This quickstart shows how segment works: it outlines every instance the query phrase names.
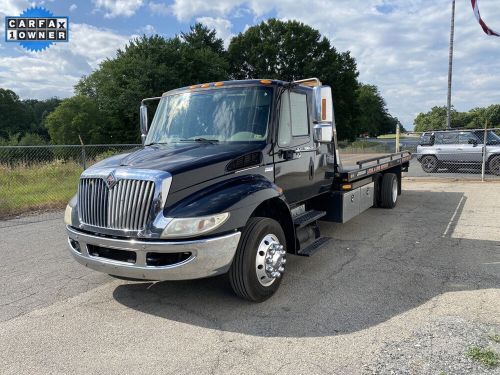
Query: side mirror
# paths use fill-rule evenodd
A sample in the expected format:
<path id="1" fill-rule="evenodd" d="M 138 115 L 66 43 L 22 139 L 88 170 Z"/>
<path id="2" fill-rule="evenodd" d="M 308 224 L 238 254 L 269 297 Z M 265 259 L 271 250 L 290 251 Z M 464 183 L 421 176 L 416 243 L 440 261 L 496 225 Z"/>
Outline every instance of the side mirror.
<path id="1" fill-rule="evenodd" d="M 333 138 L 333 127 L 331 123 L 319 123 L 314 126 L 313 130 L 313 134 L 314 142 L 321 143 L 331 143 Z"/>
<path id="2" fill-rule="evenodd" d="M 140 109 L 140 123 L 141 137 L 144 144 L 148 129 L 148 109 L 146 105 L 145 104 L 141 104 Z"/>
<path id="3" fill-rule="evenodd" d="M 468 144 L 473 144 L 471 145 L 477 146 L 478 144 L 477 140 L 472 139 L 468 139 Z"/>
<path id="4" fill-rule="evenodd" d="M 314 100 L 315 110 L 313 114 L 315 122 L 319 123 L 326 122 L 334 124 L 333 105 L 332 94 L 330 86 L 318 86 L 314 88 Z"/>

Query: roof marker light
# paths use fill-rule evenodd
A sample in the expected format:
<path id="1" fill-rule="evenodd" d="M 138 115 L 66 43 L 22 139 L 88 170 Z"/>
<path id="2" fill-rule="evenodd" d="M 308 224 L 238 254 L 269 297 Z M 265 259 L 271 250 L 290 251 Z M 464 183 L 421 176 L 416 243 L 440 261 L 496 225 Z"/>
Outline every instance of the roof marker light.
<path id="1" fill-rule="evenodd" d="M 206 88 L 210 86 L 210 84 L 208 83 L 204 83 L 206 84 L 203 84 L 199 87 L 203 88 Z"/>
<path id="2" fill-rule="evenodd" d="M 271 84 L 272 82 L 271 80 L 267 79 L 264 79 L 260 80 L 260 83 L 265 84 Z"/>
<path id="3" fill-rule="evenodd" d="M 216 82 L 214 85 L 214 86 L 219 87 L 224 85 L 224 83 L 222 82 Z"/>
<path id="4" fill-rule="evenodd" d="M 193 89 L 197 88 L 197 85 L 192 85 L 188 88 Z"/>

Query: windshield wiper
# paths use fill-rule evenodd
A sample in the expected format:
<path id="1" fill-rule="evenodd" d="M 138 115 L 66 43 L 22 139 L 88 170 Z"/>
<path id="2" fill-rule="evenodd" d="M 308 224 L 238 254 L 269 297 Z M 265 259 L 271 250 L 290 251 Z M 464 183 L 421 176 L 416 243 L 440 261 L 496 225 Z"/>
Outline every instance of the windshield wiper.
<path id="1" fill-rule="evenodd" d="M 154 142 L 150 143 L 144 145 L 146 146 L 157 145 L 167 144 L 167 142 Z"/>
<path id="2" fill-rule="evenodd" d="M 216 139 L 210 139 L 199 137 L 201 138 L 187 139 L 181 139 L 180 142 L 191 142 L 208 143 L 217 143 L 220 141 Z"/>

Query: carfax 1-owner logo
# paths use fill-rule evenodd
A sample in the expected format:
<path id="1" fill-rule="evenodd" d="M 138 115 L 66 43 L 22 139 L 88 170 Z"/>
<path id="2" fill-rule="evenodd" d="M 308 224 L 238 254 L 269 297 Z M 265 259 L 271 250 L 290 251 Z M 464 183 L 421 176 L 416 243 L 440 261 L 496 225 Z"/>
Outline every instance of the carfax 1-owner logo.
<path id="1" fill-rule="evenodd" d="M 18 16 L 5 16 L 5 34 L 6 42 L 18 43 L 23 47 L 31 51 L 42 51 L 54 43 L 64 42 L 68 42 L 69 38 L 69 19 L 65 16 L 55 16 L 49 11 L 43 8 L 35 7 L 26 10 Z"/>

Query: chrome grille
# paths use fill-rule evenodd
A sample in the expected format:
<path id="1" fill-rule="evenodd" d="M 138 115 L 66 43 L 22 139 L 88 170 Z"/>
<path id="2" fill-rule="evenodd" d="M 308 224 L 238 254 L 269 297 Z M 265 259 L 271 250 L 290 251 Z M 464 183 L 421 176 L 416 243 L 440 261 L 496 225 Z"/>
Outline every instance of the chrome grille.
<path id="1" fill-rule="evenodd" d="M 117 181 L 112 189 L 108 189 L 105 182 L 102 178 L 81 178 L 78 190 L 78 202 L 80 221 L 85 224 L 112 229 L 127 230 L 142 230 L 146 225 L 153 198 L 154 190 L 154 182 L 145 180 L 122 179 Z"/>

